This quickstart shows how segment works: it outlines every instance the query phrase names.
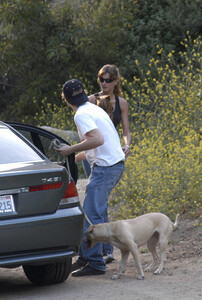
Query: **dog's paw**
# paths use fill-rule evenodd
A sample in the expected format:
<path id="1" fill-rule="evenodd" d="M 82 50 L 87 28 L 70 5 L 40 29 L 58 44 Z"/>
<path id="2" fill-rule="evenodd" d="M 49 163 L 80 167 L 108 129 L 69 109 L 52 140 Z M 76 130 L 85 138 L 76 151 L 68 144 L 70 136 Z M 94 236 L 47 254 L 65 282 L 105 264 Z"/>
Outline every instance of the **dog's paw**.
<path id="1" fill-rule="evenodd" d="M 118 275 L 113 275 L 111 278 L 111 279 L 116 280 L 120 278 L 121 276 L 117 274 Z"/>
<path id="2" fill-rule="evenodd" d="M 139 280 L 143 280 L 144 279 L 144 275 L 138 275 L 137 279 Z"/>

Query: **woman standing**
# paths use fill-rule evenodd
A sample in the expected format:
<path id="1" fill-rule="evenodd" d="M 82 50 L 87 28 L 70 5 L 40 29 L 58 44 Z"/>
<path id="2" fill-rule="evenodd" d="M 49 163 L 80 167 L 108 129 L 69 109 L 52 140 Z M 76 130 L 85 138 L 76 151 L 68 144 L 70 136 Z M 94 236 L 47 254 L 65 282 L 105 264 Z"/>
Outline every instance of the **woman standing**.
<path id="1" fill-rule="evenodd" d="M 124 152 L 126 157 L 129 155 L 130 150 L 131 136 L 129 127 L 128 112 L 128 104 L 125 99 L 121 97 L 121 91 L 120 82 L 121 80 L 119 70 L 115 65 L 111 65 L 107 64 L 102 67 L 98 73 L 97 81 L 101 88 L 101 90 L 99 93 L 92 95 L 88 97 L 90 102 L 96 104 L 96 97 L 94 96 L 109 95 L 110 97 L 110 101 L 112 105 L 113 109 L 113 117 L 112 121 L 113 121 L 115 128 L 121 123 L 123 132 L 123 140 L 125 144 L 122 148 Z"/>
<path id="2" fill-rule="evenodd" d="M 112 105 L 113 109 L 113 117 L 112 121 L 113 121 L 115 128 L 121 123 L 122 125 L 124 146 L 122 148 L 126 157 L 129 155 L 130 151 L 131 136 L 129 127 L 128 112 L 128 104 L 125 99 L 121 97 L 121 87 L 120 85 L 121 81 L 119 69 L 114 65 L 107 64 L 102 67 L 98 73 L 97 83 L 100 85 L 101 91 L 88 97 L 89 101 L 94 104 L 97 104 L 96 96 L 109 95 L 110 97 L 110 101 Z M 90 166 L 86 160 L 83 153 L 76 154 L 75 161 L 76 163 L 82 160 L 83 165 L 87 179 L 90 175 L 91 171 Z"/>

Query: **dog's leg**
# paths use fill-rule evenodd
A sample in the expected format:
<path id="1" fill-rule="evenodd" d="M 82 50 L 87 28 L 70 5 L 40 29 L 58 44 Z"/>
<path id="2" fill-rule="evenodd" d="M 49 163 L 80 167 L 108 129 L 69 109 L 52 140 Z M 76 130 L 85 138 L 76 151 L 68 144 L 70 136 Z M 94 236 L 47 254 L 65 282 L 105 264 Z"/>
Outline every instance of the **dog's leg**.
<path id="1" fill-rule="evenodd" d="M 129 251 L 125 251 L 121 250 L 121 259 L 119 267 L 119 270 L 117 274 L 112 276 L 112 279 L 116 279 L 120 278 L 122 273 L 124 273 L 126 263 L 130 252 Z"/>
<path id="2" fill-rule="evenodd" d="M 159 238 L 159 234 L 156 232 L 155 232 L 152 237 L 148 240 L 147 245 L 148 248 L 152 255 L 153 260 L 151 264 L 145 269 L 145 272 L 148 272 L 153 270 L 158 261 L 158 257 L 156 251 L 156 246 L 158 242 Z"/>
<path id="3" fill-rule="evenodd" d="M 168 239 L 164 237 L 163 238 L 161 237 L 160 236 L 159 241 L 161 256 L 161 260 L 160 265 L 156 271 L 153 273 L 156 275 L 160 274 L 162 272 L 164 265 L 164 264 L 166 260 L 166 250 L 168 242 Z"/>
<path id="4" fill-rule="evenodd" d="M 139 280 L 144 279 L 144 273 L 142 268 L 142 264 L 141 264 L 139 256 L 139 252 L 137 244 L 133 242 L 133 243 L 130 248 L 130 250 L 132 254 L 135 261 L 138 272 L 139 273 L 137 279 Z"/>

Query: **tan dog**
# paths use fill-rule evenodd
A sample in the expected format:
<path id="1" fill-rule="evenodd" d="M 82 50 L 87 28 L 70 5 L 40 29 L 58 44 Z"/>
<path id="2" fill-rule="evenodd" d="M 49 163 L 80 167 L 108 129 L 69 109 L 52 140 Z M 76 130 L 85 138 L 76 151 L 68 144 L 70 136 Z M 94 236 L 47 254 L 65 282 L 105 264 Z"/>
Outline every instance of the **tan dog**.
<path id="1" fill-rule="evenodd" d="M 97 102 L 97 106 L 101 107 L 104 111 L 105 110 L 111 119 L 112 121 L 113 115 L 113 109 L 112 105 L 110 101 L 110 96 L 104 95 L 102 96 L 95 96 Z"/>
<path id="2" fill-rule="evenodd" d="M 85 241 L 90 248 L 94 247 L 97 242 L 110 243 L 120 249 L 121 253 L 121 259 L 118 274 L 113 276 L 112 279 L 118 279 L 124 271 L 129 254 L 131 252 L 135 261 L 138 271 L 138 275 L 137 279 L 143 279 L 144 275 L 139 257 L 139 253 L 138 248 L 146 243 L 148 248 L 152 254 L 153 258 L 153 262 L 147 267 L 145 271 L 152 271 L 157 263 L 158 259 L 156 248 L 157 243 L 159 242 L 161 255 L 161 260 L 160 265 L 154 274 L 160 274 L 164 266 L 164 263 L 166 259 L 166 249 L 169 237 L 173 230 L 177 227 L 178 223 L 179 215 L 177 214 L 174 225 L 166 215 L 159 213 L 149 213 L 133 219 L 121 220 L 114 222 L 94 225 L 90 225 L 86 233 Z"/>

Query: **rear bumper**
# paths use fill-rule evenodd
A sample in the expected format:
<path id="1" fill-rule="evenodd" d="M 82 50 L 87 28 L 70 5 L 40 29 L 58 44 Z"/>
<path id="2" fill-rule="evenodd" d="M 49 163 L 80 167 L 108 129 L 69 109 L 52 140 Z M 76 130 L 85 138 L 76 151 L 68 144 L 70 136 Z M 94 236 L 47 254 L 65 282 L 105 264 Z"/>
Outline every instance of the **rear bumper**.
<path id="1" fill-rule="evenodd" d="M 84 215 L 82 209 L 79 207 L 72 207 L 74 208 L 61 209 L 57 210 L 56 213 L 49 215 L 45 215 L 34 217 L 29 217 L 9 220 L 4 220 L 0 222 L 0 266 L 3 267 L 34 263 L 48 263 L 65 259 L 76 255 L 82 239 L 83 233 Z"/>
<path id="2" fill-rule="evenodd" d="M 0 258 L 0 267 L 10 268 L 15 267 L 17 267 L 23 265 L 40 265 L 44 264 L 57 262 L 65 260 L 68 258 L 75 256 L 78 253 L 75 251 L 62 250 L 54 251 L 55 250 L 47 252 L 22 254 L 6 256 Z"/>

